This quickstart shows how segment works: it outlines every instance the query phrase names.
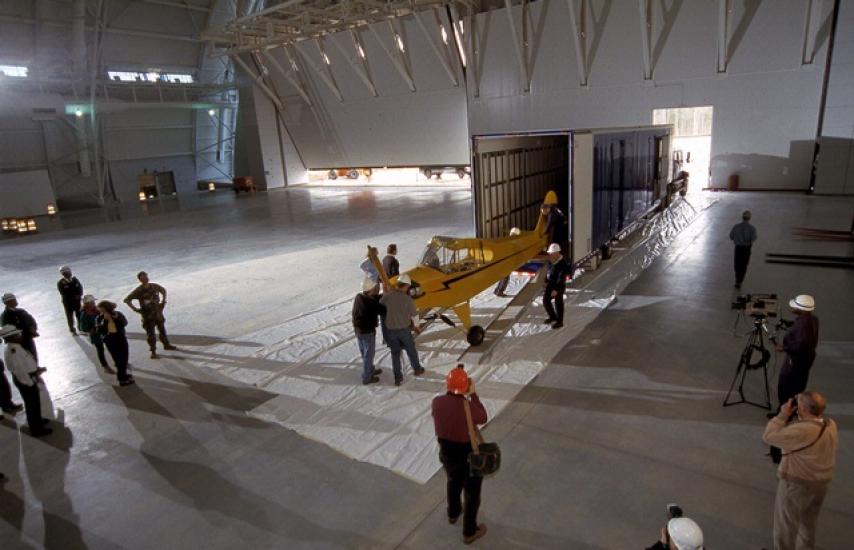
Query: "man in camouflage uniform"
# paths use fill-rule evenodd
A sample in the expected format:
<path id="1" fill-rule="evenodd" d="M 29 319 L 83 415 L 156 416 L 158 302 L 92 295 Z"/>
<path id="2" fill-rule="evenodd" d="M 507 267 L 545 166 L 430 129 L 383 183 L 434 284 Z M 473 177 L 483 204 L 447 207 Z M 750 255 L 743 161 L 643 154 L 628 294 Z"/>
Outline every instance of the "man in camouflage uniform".
<path id="1" fill-rule="evenodd" d="M 156 349 L 156 339 L 155 327 L 165 350 L 176 350 L 177 348 L 169 343 L 165 327 L 165 320 L 163 314 L 163 310 L 166 304 L 167 293 L 165 288 L 155 283 L 151 283 L 146 272 L 142 271 L 137 276 L 141 284 L 137 287 L 125 298 L 124 302 L 133 310 L 141 315 L 143 328 L 146 332 L 152 360 L 157 358 Z M 133 299 L 138 301 L 139 307 L 133 306 Z"/>

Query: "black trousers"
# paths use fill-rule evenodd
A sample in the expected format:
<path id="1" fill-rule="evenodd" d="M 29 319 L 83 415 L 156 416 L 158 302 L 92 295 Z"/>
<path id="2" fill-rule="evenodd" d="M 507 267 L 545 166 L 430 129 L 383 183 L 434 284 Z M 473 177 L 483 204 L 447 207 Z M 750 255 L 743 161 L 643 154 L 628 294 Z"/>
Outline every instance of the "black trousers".
<path id="1" fill-rule="evenodd" d="M 75 302 L 69 302 L 63 301 L 63 305 L 65 312 L 68 326 L 70 331 L 75 331 L 75 322 L 79 323 L 79 317 L 81 308 L 81 304 L 79 301 Z"/>
<path id="2" fill-rule="evenodd" d="M 105 354 L 105 345 L 102 338 L 92 338 L 91 341 L 96 350 L 99 362 L 102 367 L 107 368 L 108 365 Z"/>
<path id="3" fill-rule="evenodd" d="M 777 390 L 779 407 L 806 389 L 808 382 L 810 369 L 814 360 L 814 355 L 812 360 L 794 362 L 788 354 L 780 371 Z M 770 446 L 770 453 L 773 461 L 778 464 L 781 459 L 781 451 L 778 447 Z"/>
<path id="4" fill-rule="evenodd" d="M 5 366 L 2 360 L 0 360 L 0 409 L 6 411 L 11 409 L 13 402 L 11 388 L 4 372 L 5 370 Z"/>
<path id="5" fill-rule="evenodd" d="M 477 516 L 481 499 L 482 476 L 471 476 L 467 458 L 471 449 L 471 444 L 443 440 L 439 440 L 440 448 L 440 458 L 447 476 L 447 513 L 449 518 L 456 518 L 463 514 L 463 533 L 465 537 L 473 536 L 477 530 Z M 460 499 L 464 493 L 464 506 Z"/>
<path id="6" fill-rule="evenodd" d="M 31 434 L 37 435 L 43 431 L 44 427 L 41 414 L 40 396 L 38 387 L 37 385 L 27 386 L 23 385 L 16 379 L 13 380 L 24 402 L 25 410 L 27 421 Z"/>
<path id="7" fill-rule="evenodd" d="M 146 333 L 149 347 L 153 353 L 156 349 L 157 334 L 155 331 L 159 332 L 159 336 L 161 343 L 165 346 L 170 345 L 165 327 L 165 320 L 162 315 L 142 316 L 142 325 Z"/>
<path id="8" fill-rule="evenodd" d="M 565 287 L 555 287 L 548 285 L 546 285 L 543 297 L 543 304 L 549 318 L 562 324 L 564 317 L 564 295 Z M 554 291 L 558 294 L 553 298 L 550 294 Z"/>
<path id="9" fill-rule="evenodd" d="M 104 337 L 104 344 L 112 357 L 117 371 L 117 379 L 122 382 L 128 379 L 127 368 L 128 364 L 129 348 L 127 339 L 124 334 L 109 334 Z"/>
<path id="10" fill-rule="evenodd" d="M 751 252 L 751 246 L 746 246 L 736 245 L 734 252 L 734 267 L 736 284 L 741 284 L 744 279 L 747 269 Z"/>

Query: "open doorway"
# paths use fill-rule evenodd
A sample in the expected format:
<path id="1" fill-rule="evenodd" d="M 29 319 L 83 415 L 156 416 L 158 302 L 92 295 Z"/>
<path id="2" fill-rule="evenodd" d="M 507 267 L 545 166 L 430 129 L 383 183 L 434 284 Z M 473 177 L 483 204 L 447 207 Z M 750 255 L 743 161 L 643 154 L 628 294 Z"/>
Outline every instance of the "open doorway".
<path id="1" fill-rule="evenodd" d="M 674 136 L 671 146 L 672 156 L 674 163 L 674 177 L 677 170 L 683 170 L 689 173 L 689 193 L 698 192 L 709 186 L 710 178 L 710 161 L 713 109 L 712 105 L 695 107 L 657 109 L 653 110 L 653 124 L 672 124 L 674 128 Z M 677 167 L 681 161 L 681 168 Z"/>

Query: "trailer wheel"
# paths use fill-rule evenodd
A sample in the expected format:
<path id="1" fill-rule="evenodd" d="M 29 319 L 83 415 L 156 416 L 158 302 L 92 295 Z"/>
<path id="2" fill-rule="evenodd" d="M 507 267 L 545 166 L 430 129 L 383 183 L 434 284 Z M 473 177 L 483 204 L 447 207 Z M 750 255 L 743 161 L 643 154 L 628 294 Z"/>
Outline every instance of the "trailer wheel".
<path id="1" fill-rule="evenodd" d="M 429 179 L 432 177 L 433 173 L 431 168 L 427 167 L 422 169 L 422 172 L 425 177 L 425 178 Z"/>
<path id="2" fill-rule="evenodd" d="M 464 168 L 459 168 L 456 170 L 457 176 L 458 174 L 459 179 L 464 179 L 465 175 L 466 177 L 466 172 Z"/>
<path id="3" fill-rule="evenodd" d="M 358 179 L 359 175 L 359 174 L 358 170 L 352 169 L 350 169 L 347 173 L 347 177 L 350 179 L 354 179 L 352 180 Z"/>
<path id="4" fill-rule="evenodd" d="M 334 170 L 329 170 L 328 175 L 328 179 L 332 180 L 336 180 L 338 176 L 337 171 L 333 169 Z"/>
<path id="5" fill-rule="evenodd" d="M 466 338 L 468 343 L 473 346 L 479 346 L 483 341 L 485 336 L 485 332 L 483 328 L 477 325 L 472 325 L 468 331 Z"/>

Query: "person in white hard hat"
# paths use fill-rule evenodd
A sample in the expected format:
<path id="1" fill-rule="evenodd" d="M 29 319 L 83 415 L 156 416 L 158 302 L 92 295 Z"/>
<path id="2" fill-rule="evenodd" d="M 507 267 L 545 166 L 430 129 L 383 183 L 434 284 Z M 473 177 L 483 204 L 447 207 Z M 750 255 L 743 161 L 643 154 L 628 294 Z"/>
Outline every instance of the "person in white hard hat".
<path id="1" fill-rule="evenodd" d="M 777 351 L 785 352 L 786 356 L 778 377 L 778 401 L 780 408 L 796 395 L 806 389 L 808 382 L 810 370 L 815 360 L 819 334 L 819 319 L 812 313 L 815 309 L 815 302 L 812 296 L 803 294 L 797 296 L 788 303 L 796 319 L 785 335 L 782 344 L 776 346 Z M 770 454 L 774 463 L 779 463 L 781 458 L 781 451 L 772 445 Z"/>
<path id="2" fill-rule="evenodd" d="M 364 277 L 362 284 L 362 291 L 355 297 L 352 310 L 352 321 L 363 363 L 362 382 L 365 385 L 377 383 L 382 370 L 374 367 L 374 361 L 376 341 L 376 331 L 380 315 L 385 313 L 386 308 L 379 301 L 379 284 L 368 277 Z"/>
<path id="3" fill-rule="evenodd" d="M 17 299 L 15 295 L 11 293 L 6 293 L 1 297 L 5 308 L 0 316 L 0 325 L 12 325 L 21 331 L 21 340 L 20 345 L 32 354 L 34 358 L 38 361 L 38 356 L 34 338 L 39 336 L 37 323 L 33 317 L 25 310 L 19 307 Z"/>
<path id="4" fill-rule="evenodd" d="M 405 273 L 399 276 L 396 281 L 396 288 L 384 293 L 380 302 L 386 309 L 385 321 L 386 331 L 386 343 L 391 351 L 395 386 L 401 385 L 403 378 L 401 367 L 401 352 L 405 350 L 415 377 L 423 374 L 425 369 L 421 365 L 411 331 L 413 330 L 419 334 L 421 330 L 417 310 L 413 299 L 408 293 L 412 283 L 410 276 Z"/>
<path id="5" fill-rule="evenodd" d="M 666 527 L 662 528 L 660 539 L 654 545 L 647 548 L 647 550 L 702 550 L 704 546 L 702 531 L 699 526 L 694 520 L 684 517 L 677 517 L 669 520 Z"/>
<path id="6" fill-rule="evenodd" d="M 494 290 L 494 294 L 497 296 L 502 297 L 506 296 L 505 292 L 510 280 L 510 276 L 509 274 L 498 282 Z M 508 235 L 511 237 L 519 236 L 521 234 L 521 230 L 516 227 L 512 227 Z"/>
<path id="7" fill-rule="evenodd" d="M 46 370 L 39 367 L 33 355 L 21 345 L 23 335 L 21 330 L 12 325 L 7 324 L 0 327 L 0 336 L 6 343 L 4 358 L 6 365 L 13 376 L 13 380 L 24 402 L 25 410 L 30 433 L 34 437 L 40 437 L 50 434 L 53 430 L 45 426 L 49 423 L 42 417 L 40 391 L 38 386 L 41 382 L 40 374 Z"/>
<path id="8" fill-rule="evenodd" d="M 552 325 L 553 330 L 563 327 L 564 313 L 564 295 L 566 287 L 566 280 L 570 273 L 570 267 L 562 255 L 560 245 L 552 242 L 547 249 L 549 261 L 543 298 L 543 304 L 548 316 L 544 322 Z"/>
<path id="9" fill-rule="evenodd" d="M 75 328 L 75 320 L 78 320 L 78 327 L 81 307 L 81 299 L 83 295 L 83 287 L 79 280 L 73 275 L 70 266 L 62 266 L 59 271 L 63 277 L 57 282 L 57 288 L 60 294 L 65 312 L 69 330 L 74 335 L 78 334 Z"/>

